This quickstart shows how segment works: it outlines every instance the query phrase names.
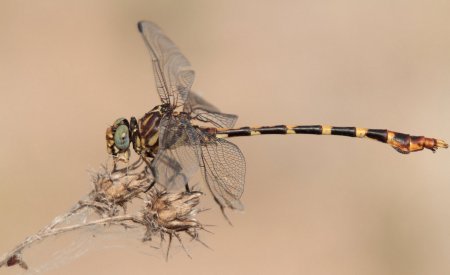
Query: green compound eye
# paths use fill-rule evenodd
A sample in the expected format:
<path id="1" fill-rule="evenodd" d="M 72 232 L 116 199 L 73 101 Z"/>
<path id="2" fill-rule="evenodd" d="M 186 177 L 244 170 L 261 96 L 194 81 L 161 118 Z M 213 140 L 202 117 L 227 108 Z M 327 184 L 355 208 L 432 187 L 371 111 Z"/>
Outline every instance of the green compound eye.
<path id="1" fill-rule="evenodd" d="M 125 125 L 121 125 L 119 126 L 118 126 L 114 134 L 114 138 L 115 146 L 121 150 L 125 150 L 128 149 L 129 145 L 130 145 L 129 130 L 127 126 Z"/>

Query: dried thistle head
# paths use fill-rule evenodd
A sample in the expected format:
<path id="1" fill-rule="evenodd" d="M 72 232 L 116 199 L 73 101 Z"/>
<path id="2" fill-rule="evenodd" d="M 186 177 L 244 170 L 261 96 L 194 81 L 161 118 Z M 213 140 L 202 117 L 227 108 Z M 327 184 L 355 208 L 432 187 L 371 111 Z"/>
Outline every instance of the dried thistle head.
<path id="1" fill-rule="evenodd" d="M 92 178 L 94 189 L 89 196 L 94 202 L 102 204 L 105 208 L 100 212 L 109 212 L 109 216 L 116 214 L 117 206 L 125 207 L 128 202 L 137 197 L 143 192 L 149 189 L 153 181 L 152 177 L 148 173 L 146 169 L 139 169 L 141 165 L 140 163 L 135 163 L 129 167 L 118 170 L 116 169 L 111 172 L 106 169 L 104 171 L 95 173 Z"/>
<path id="2" fill-rule="evenodd" d="M 155 191 L 154 193 L 149 195 L 144 212 L 144 219 L 150 221 L 152 231 L 175 232 L 195 230 L 203 227 L 201 225 L 196 219 L 196 215 L 200 210 L 196 207 L 200 201 L 201 192 L 195 192 L 170 193 L 163 191 Z"/>
<path id="3" fill-rule="evenodd" d="M 198 230 L 201 229 L 205 230 L 200 222 L 196 219 L 196 215 L 202 210 L 196 208 L 200 201 L 201 192 L 192 192 L 170 193 L 164 191 L 159 191 L 155 189 L 148 197 L 142 214 L 143 219 L 147 228 L 143 241 L 147 241 L 151 240 L 153 235 L 159 234 L 162 241 L 166 234 L 169 238 L 169 242 L 167 247 L 166 260 L 168 259 L 169 252 L 172 239 L 175 236 L 182 246 L 187 255 L 190 256 L 183 243 L 179 233 L 184 232 L 193 239 L 207 247 L 209 247 L 198 238 Z"/>

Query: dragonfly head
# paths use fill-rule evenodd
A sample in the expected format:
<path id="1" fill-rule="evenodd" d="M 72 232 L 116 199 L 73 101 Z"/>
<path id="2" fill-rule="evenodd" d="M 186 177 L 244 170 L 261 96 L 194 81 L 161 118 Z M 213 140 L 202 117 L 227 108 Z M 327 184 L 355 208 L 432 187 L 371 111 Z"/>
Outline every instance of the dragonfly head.
<path id="1" fill-rule="evenodd" d="M 131 135 L 130 130 L 130 126 L 128 120 L 124 118 L 120 118 L 115 121 L 113 125 L 107 128 L 106 133 L 106 137 L 107 149 L 108 153 L 116 157 L 120 160 L 127 162 L 129 158 L 130 137 Z"/>

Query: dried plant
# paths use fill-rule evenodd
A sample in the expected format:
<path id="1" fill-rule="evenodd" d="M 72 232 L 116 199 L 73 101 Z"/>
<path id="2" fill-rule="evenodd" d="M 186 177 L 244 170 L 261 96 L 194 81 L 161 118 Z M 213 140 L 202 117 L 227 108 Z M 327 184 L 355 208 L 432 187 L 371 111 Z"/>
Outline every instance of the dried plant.
<path id="1" fill-rule="evenodd" d="M 93 189 L 86 198 L 81 200 L 67 212 L 53 219 L 51 223 L 33 235 L 28 237 L 21 243 L 0 258 L 0 267 L 17 265 L 25 269 L 29 268 L 23 257 L 24 250 L 47 238 L 65 233 L 95 226 L 119 226 L 125 228 L 131 228 L 140 227 L 144 229 L 141 238 L 143 242 L 151 241 L 154 236 L 161 238 L 161 245 L 167 236 L 168 240 L 166 255 L 168 259 L 170 247 L 173 237 L 177 239 L 189 257 L 190 256 L 183 244 L 180 234 L 184 233 L 188 236 L 206 246 L 199 238 L 199 230 L 205 230 L 203 225 L 196 218 L 198 213 L 202 211 L 198 206 L 202 193 L 198 191 L 174 193 L 169 193 L 162 187 L 156 187 L 153 177 L 146 164 L 140 159 L 130 165 L 119 169 L 116 162 L 111 170 L 104 165 L 100 171 L 93 173 L 92 177 Z M 69 219 L 87 209 L 92 210 L 93 215 L 77 223 L 66 225 Z M 136 213 L 127 213 L 128 205 L 138 206 Z"/>

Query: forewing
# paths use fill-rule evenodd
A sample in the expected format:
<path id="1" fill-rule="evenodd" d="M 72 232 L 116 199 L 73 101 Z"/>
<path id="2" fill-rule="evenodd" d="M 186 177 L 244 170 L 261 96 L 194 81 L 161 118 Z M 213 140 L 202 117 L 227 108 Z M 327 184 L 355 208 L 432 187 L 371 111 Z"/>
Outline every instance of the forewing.
<path id="1" fill-rule="evenodd" d="M 174 117 L 164 117 L 161 121 L 160 128 L 159 149 L 158 153 L 152 163 L 152 170 L 158 183 L 165 185 L 169 189 L 178 188 L 183 186 L 188 182 L 190 178 L 199 168 L 199 162 L 200 148 L 194 139 L 191 138 L 189 134 L 192 130 L 191 126 L 178 118 Z"/>
<path id="2" fill-rule="evenodd" d="M 219 109 L 204 99 L 195 92 L 191 91 L 189 95 L 188 99 L 185 104 L 183 111 L 186 112 L 192 112 L 192 110 L 198 109 L 202 109 L 206 111 L 211 112 L 219 113 L 220 111 Z"/>
<path id="3" fill-rule="evenodd" d="M 142 21 L 138 23 L 138 28 L 142 35 L 146 45 L 151 53 L 157 90 L 163 103 L 168 103 L 174 107 L 183 105 L 187 98 L 195 77 L 195 74 L 189 62 L 179 50 L 175 44 L 167 37 L 157 25 L 151 22 Z"/>
<path id="4" fill-rule="evenodd" d="M 203 168 L 202 166 L 202 172 L 210 190 L 218 203 L 224 208 L 225 207 L 238 210 L 243 210 L 243 206 L 240 200 L 244 190 L 245 174 L 245 159 L 239 148 L 235 145 L 223 139 L 218 139 L 214 138 L 201 146 Z"/>
<path id="5" fill-rule="evenodd" d="M 185 112 L 190 113 L 191 117 L 198 120 L 203 122 L 210 123 L 216 127 L 223 128 L 232 128 L 236 122 L 238 117 L 238 115 L 221 113 L 219 109 L 195 93 L 191 91 L 185 104 L 183 110 Z"/>

